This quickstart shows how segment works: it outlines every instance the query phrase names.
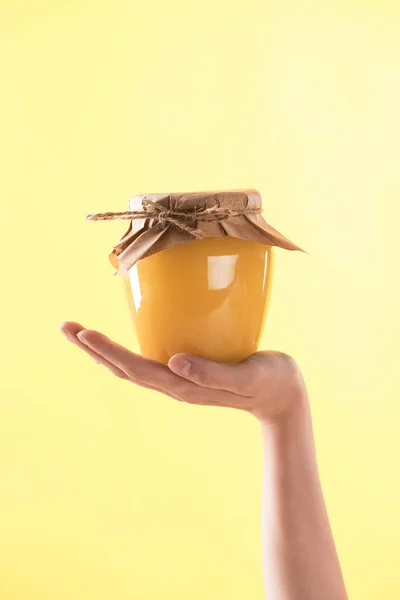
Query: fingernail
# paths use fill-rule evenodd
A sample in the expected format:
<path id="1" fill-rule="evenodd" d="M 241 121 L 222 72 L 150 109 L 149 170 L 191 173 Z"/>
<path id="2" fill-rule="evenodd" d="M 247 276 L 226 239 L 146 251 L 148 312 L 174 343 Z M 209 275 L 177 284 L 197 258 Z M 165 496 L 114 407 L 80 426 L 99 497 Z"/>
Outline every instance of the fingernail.
<path id="1" fill-rule="evenodd" d="M 84 338 L 82 336 L 84 332 L 82 331 L 81 331 L 77 333 L 76 336 L 81 342 L 85 344 L 86 343 Z"/>
<path id="2" fill-rule="evenodd" d="M 179 371 L 182 375 L 187 376 L 191 370 L 192 364 L 189 360 L 185 359 L 180 363 L 179 367 Z"/>
<path id="3" fill-rule="evenodd" d="M 71 340 L 73 336 L 67 331 L 64 330 L 60 328 L 60 332 L 64 335 L 63 336 L 69 340 Z"/>

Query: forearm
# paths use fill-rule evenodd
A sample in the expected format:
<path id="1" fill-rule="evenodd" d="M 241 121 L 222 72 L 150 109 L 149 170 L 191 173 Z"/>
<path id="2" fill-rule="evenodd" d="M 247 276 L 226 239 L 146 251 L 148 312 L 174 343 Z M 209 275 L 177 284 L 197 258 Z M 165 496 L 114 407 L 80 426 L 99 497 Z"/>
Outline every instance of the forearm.
<path id="1" fill-rule="evenodd" d="M 346 600 L 347 596 L 326 510 L 318 472 L 308 399 L 306 392 L 300 394 L 291 408 L 274 423 L 262 423 L 264 446 L 263 519 L 263 553 L 266 596 L 270 600 Z"/>

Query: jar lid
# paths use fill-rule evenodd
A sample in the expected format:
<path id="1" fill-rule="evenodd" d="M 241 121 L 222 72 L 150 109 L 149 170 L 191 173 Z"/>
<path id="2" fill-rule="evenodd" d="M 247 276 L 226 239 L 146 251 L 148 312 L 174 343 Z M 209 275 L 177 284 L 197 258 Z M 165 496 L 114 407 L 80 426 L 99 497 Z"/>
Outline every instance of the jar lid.
<path id="1" fill-rule="evenodd" d="M 290 250 L 302 250 L 300 248 L 267 223 L 261 214 L 262 206 L 261 195 L 255 190 L 228 190 L 222 191 L 136 195 L 129 201 L 129 211 L 122 213 L 102 213 L 86 216 L 90 220 L 98 220 L 119 219 L 130 220 L 128 231 L 114 247 L 110 257 L 114 265 L 120 263 L 124 270 L 128 270 L 139 260 L 165 249 L 200 238 L 211 238 L 229 236 L 270 246 L 275 246 Z"/>

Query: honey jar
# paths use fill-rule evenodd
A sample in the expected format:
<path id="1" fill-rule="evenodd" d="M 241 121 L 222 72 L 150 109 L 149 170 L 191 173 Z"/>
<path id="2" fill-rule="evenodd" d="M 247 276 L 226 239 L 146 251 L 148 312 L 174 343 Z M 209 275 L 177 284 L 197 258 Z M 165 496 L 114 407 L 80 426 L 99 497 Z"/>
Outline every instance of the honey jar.
<path id="1" fill-rule="evenodd" d="M 111 251 L 110 260 L 124 278 L 128 301 L 141 351 L 144 356 L 166 364 L 173 355 L 184 352 L 201 355 L 217 361 L 237 362 L 256 352 L 265 321 L 271 289 L 274 245 L 291 250 L 301 250 L 268 224 L 261 215 L 261 198 L 258 192 L 250 189 L 218 192 L 203 192 L 180 194 L 149 194 L 136 196 L 131 200 L 127 213 L 105 213 L 88 216 L 92 219 L 124 218 L 130 221 L 129 230 Z"/>

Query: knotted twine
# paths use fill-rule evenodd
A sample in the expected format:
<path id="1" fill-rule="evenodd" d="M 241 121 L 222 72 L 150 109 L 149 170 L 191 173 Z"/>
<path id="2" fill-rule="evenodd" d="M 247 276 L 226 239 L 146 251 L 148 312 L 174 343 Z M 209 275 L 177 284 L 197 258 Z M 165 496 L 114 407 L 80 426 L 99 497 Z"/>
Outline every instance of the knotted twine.
<path id="1" fill-rule="evenodd" d="M 247 207 L 240 210 L 234 210 L 227 207 L 223 207 L 218 204 L 208 208 L 200 209 L 195 209 L 192 211 L 177 210 L 176 208 L 168 208 L 150 199 L 143 198 L 142 203 L 143 211 L 137 211 L 111 212 L 88 214 L 85 216 L 87 221 L 152 219 L 155 225 L 159 225 L 164 229 L 170 224 L 187 233 L 196 238 L 204 237 L 204 233 L 195 226 L 198 221 L 208 222 L 213 221 L 223 221 L 244 215 L 257 214 L 261 214 L 261 208 L 251 208 Z"/>

